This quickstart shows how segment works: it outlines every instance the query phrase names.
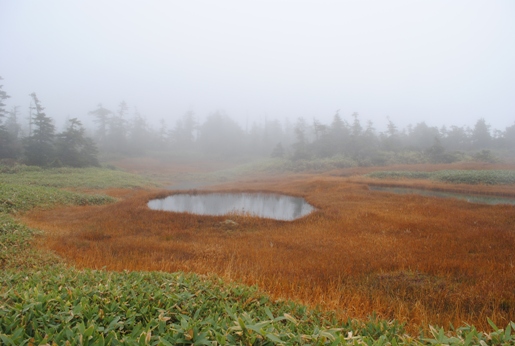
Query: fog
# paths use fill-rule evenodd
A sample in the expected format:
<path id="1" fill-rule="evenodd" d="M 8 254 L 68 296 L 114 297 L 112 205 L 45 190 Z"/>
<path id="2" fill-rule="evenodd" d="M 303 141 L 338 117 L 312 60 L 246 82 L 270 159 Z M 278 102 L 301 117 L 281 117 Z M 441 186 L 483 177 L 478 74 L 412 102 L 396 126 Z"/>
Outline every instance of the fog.
<path id="1" fill-rule="evenodd" d="M 77 117 L 87 124 L 92 118 L 87 114 L 100 103 L 114 111 L 122 100 L 127 102 L 131 115 L 135 108 L 154 125 L 162 118 L 171 126 L 189 110 L 201 121 L 214 111 L 222 111 L 245 127 L 249 122 L 288 118 L 293 121 L 299 117 L 330 122 L 337 109 L 347 120 L 354 111 L 363 119 L 373 121 L 378 130 L 384 130 L 387 116 L 400 127 L 425 121 L 431 126 L 452 125 L 473 125 L 477 119 L 484 118 L 494 128 L 503 129 L 515 122 L 515 3 L 511 1 L 237 1 L 146 1 L 124 0 L 52 1 L 0 0 L 0 74 L 4 90 L 10 95 L 9 106 L 19 105 L 22 116 L 28 116 L 29 93 L 36 92 L 47 112 L 61 126 L 66 118 Z"/>

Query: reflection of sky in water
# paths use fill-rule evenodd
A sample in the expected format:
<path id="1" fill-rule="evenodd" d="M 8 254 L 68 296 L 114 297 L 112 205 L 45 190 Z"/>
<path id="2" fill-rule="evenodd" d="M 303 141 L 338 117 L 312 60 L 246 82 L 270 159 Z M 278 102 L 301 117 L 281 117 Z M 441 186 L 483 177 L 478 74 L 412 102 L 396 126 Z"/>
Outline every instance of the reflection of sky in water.
<path id="1" fill-rule="evenodd" d="M 211 193 L 209 194 L 198 194 L 194 195 L 186 194 L 181 194 L 173 195 L 163 199 L 152 200 L 148 202 L 148 208 L 156 210 L 161 210 L 177 212 L 188 212 L 203 215 L 223 215 L 231 213 L 247 214 L 264 218 L 268 218 L 287 221 L 296 219 L 306 215 L 315 209 L 301 198 L 275 194 L 257 193 Z"/>
<path id="2" fill-rule="evenodd" d="M 460 193 L 448 192 L 435 191 L 420 189 L 409 188 L 391 187 L 373 186 L 368 187 L 370 190 L 390 192 L 400 194 L 416 194 L 426 196 L 435 197 L 450 198 L 454 198 L 467 201 L 471 203 L 488 204 L 492 205 L 499 204 L 508 204 L 515 205 L 515 198 L 514 198 L 486 195 L 464 194 Z"/>

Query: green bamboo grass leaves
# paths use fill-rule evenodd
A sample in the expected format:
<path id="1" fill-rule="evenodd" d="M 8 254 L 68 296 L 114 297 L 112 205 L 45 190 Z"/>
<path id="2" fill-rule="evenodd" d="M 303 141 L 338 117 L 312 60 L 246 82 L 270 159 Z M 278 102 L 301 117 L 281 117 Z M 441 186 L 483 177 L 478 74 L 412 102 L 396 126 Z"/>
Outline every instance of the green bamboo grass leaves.
<path id="1" fill-rule="evenodd" d="M 56 267 L 52 269 L 32 273 L 5 271 L 0 279 L 0 344 L 7 345 L 45 344 L 112 345 L 298 345 L 511 345 L 515 342 L 514 323 L 510 323 L 505 330 L 495 327 L 492 333 L 482 333 L 468 326 L 449 332 L 431 327 L 430 335 L 414 338 L 406 335 L 401 325 L 373 318 L 367 322 L 349 321 L 345 323 L 338 323 L 329 316 L 292 303 L 277 303 L 262 295 L 254 288 L 228 284 L 214 277 L 203 277 L 192 274 L 177 273 L 173 274 L 136 272 L 78 271 Z"/>
<path id="2" fill-rule="evenodd" d="M 299 306 L 286 303 L 278 304 L 257 293 L 256 289 L 226 284 L 215 278 L 202 278 L 194 274 L 134 273 L 113 273 L 102 271 L 80 271 L 56 269 L 45 272 L 36 272 L 31 274 L 7 272 L 0 280 L 0 296 L 3 302 L 0 307 L 0 340 L 7 345 L 21 345 L 30 341 L 34 344 L 64 343 L 95 345 L 161 345 L 194 344 L 199 345 L 254 344 L 269 345 L 285 343 L 292 344 L 307 343 L 330 344 L 338 340 L 343 341 L 341 329 L 321 328 L 323 315 L 310 312 Z"/>

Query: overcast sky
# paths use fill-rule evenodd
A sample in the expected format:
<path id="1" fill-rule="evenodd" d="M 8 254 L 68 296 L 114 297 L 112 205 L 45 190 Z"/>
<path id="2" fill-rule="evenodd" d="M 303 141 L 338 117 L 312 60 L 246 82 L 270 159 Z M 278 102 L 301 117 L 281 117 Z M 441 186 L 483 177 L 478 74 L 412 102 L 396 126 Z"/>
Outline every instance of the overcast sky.
<path id="1" fill-rule="evenodd" d="M 3 88 L 10 96 L 8 106 L 19 105 L 23 116 L 28 115 L 29 93 L 36 92 L 47 112 L 61 127 L 65 117 L 77 117 L 87 123 L 88 113 L 99 103 L 114 111 L 122 99 L 154 123 L 164 117 L 171 126 L 187 111 L 192 110 L 201 121 L 211 112 L 222 110 L 242 124 L 246 121 L 303 117 L 310 122 L 315 118 L 328 124 L 337 110 L 348 120 L 353 112 L 358 112 L 363 120 L 372 120 L 381 131 L 388 116 L 400 127 L 424 121 L 430 125 L 472 125 L 482 116 L 495 128 L 502 130 L 515 122 L 515 0 L 350 1 L 292 1 L 196 0 L 180 1 L 118 0 L 56 1 L 0 0 L 0 76 L 4 77 Z"/>

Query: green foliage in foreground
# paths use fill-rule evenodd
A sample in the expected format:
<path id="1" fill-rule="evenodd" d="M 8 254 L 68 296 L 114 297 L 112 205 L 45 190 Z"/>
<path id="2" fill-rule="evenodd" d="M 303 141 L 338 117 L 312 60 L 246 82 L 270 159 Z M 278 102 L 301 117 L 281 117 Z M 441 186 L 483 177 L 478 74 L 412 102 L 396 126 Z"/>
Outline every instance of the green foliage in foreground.
<path id="1" fill-rule="evenodd" d="M 429 179 L 448 183 L 461 184 L 481 184 L 494 185 L 515 184 L 515 171 L 509 170 L 441 170 L 443 171 L 428 172 L 406 171 L 380 171 L 367 174 L 368 177 L 383 179 Z"/>
<path id="2" fill-rule="evenodd" d="M 327 315 L 293 303 L 273 302 L 254 288 L 225 283 L 213 277 L 202 277 L 192 274 L 176 273 L 172 274 L 133 272 L 79 271 L 57 267 L 41 271 L 23 272 L 5 271 L 0 279 L 0 342 L 6 345 L 47 344 L 108 345 L 274 345 L 278 344 L 337 345 L 513 345 L 515 324 L 511 323 L 505 330 L 496 328 L 495 332 L 488 334 L 479 332 L 472 327 L 460 328 L 451 335 L 440 329 L 433 329 L 429 337 L 414 338 L 404 334 L 403 327 L 394 322 L 381 321 L 372 319 L 366 322 L 350 321 L 338 324 Z"/>
<path id="3" fill-rule="evenodd" d="M 44 186 L 63 188 L 95 189 L 118 188 L 138 188 L 152 185 L 151 182 L 139 176 L 121 171 L 95 167 L 87 168 L 49 168 L 45 169 L 37 167 L 20 165 L 13 166 L 15 167 L 0 166 L 0 182 L 5 183 L 12 183 L 16 184 Z"/>
<path id="4" fill-rule="evenodd" d="M 216 278 L 202 278 L 193 274 L 139 273 L 50 269 L 46 271 L 29 273 L 5 272 L 0 280 L 2 303 L 0 307 L 0 339 L 6 345 L 21 345 L 30 340 L 36 344 L 54 343 L 63 344 L 68 341 L 74 344 L 107 345 L 152 345 L 191 344 L 202 345 L 221 344 L 271 344 L 284 343 L 297 344 L 310 343 L 321 344 L 344 343 L 343 331 L 353 328 L 352 323 L 341 328 L 319 328 L 323 315 L 309 311 L 304 307 L 290 303 L 275 304 L 252 288 L 225 284 Z M 381 338 L 385 340 L 397 339 L 398 325 L 384 323 L 383 335 L 362 335 L 362 339 L 371 341 Z M 375 334 L 380 331 L 364 329 Z"/>

